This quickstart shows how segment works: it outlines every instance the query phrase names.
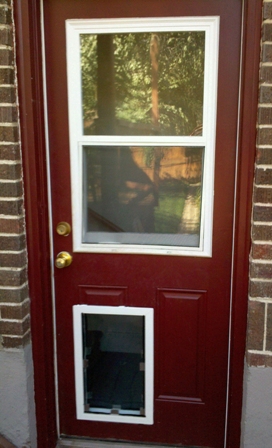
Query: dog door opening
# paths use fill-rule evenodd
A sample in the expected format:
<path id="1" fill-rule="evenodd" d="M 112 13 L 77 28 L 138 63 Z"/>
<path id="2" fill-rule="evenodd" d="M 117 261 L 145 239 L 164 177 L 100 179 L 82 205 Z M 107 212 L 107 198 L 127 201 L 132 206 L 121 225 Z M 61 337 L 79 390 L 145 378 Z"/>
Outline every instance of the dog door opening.
<path id="1" fill-rule="evenodd" d="M 75 329 L 76 369 L 76 383 L 78 411 L 81 417 L 80 418 L 93 420 L 130 422 L 141 423 L 150 424 L 150 412 L 153 407 L 153 310 L 149 309 L 118 307 L 104 307 L 79 305 L 74 307 Z M 79 399 L 84 401 L 79 407 Z M 80 330 L 76 329 L 79 322 Z"/>

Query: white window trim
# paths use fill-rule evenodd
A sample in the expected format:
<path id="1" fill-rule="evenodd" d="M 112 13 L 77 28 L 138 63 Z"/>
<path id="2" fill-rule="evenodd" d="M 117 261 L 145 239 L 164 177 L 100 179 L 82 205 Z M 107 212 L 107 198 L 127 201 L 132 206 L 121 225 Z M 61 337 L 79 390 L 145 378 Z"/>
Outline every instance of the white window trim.
<path id="1" fill-rule="evenodd" d="M 218 60 L 219 46 L 219 16 L 214 16 L 201 17 L 140 18 L 126 19 L 72 19 L 66 21 L 67 65 L 69 122 L 70 152 L 73 240 L 73 252 L 104 253 L 121 253 L 179 255 L 205 257 L 212 257 L 212 251 L 214 177 L 217 97 Z M 132 32 L 151 32 L 190 31 L 205 31 L 204 95 L 203 112 L 203 136 L 165 137 L 147 136 L 143 137 L 127 136 L 84 136 L 82 130 L 82 114 L 80 52 L 80 34 L 88 34 Z M 82 243 L 83 213 L 82 172 L 82 145 L 105 145 L 110 144 L 114 145 L 177 146 L 205 146 L 203 177 L 203 186 L 201 216 L 200 241 L 199 247 L 164 246 L 150 245 Z"/>
<path id="2" fill-rule="evenodd" d="M 153 417 L 154 403 L 154 311 L 152 308 L 130 307 L 124 307 L 81 305 L 73 305 L 74 353 L 75 378 L 76 400 L 76 407 L 77 419 L 84 420 L 135 424 L 139 424 L 152 425 L 154 421 Z M 84 314 L 126 315 L 131 316 L 141 316 L 145 318 L 144 331 L 145 359 L 145 370 L 144 374 L 145 378 L 145 397 L 144 401 L 145 405 L 145 416 L 134 416 L 110 414 L 101 414 L 84 412 L 84 395 L 83 370 L 82 316 Z"/>

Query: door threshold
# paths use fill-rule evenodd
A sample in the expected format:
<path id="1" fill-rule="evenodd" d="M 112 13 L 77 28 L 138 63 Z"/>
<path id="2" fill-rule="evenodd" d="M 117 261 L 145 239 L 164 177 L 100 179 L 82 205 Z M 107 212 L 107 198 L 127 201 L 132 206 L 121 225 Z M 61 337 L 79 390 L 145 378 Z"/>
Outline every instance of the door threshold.
<path id="1" fill-rule="evenodd" d="M 157 448 L 155 447 L 161 448 L 165 447 L 178 448 L 183 448 L 179 445 L 146 444 L 138 443 L 122 442 L 114 441 L 104 441 L 74 438 L 66 438 L 64 439 L 60 439 L 57 444 L 56 448 L 63 448 L 67 447 L 78 448 L 109 448 L 114 446 L 114 448 Z M 182 446 L 185 448 L 202 448 L 197 446 L 186 447 Z M 201 447 L 204 448 L 206 447 Z"/>

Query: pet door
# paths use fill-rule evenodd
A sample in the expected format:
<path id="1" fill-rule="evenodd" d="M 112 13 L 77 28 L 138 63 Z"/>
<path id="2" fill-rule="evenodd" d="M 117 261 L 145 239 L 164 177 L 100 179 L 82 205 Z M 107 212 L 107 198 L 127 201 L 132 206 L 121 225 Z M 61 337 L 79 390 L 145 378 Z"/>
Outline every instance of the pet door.
<path id="1" fill-rule="evenodd" d="M 153 309 L 145 308 L 75 305 L 73 309 L 74 313 L 74 337 L 77 419 L 90 420 L 129 423 L 153 424 Z"/>

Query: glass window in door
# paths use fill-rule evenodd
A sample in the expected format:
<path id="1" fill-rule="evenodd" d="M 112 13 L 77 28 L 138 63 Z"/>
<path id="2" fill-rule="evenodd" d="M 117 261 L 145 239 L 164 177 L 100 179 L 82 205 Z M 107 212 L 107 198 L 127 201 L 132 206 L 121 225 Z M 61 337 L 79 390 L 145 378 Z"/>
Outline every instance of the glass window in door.
<path id="1" fill-rule="evenodd" d="M 68 78 L 70 141 L 75 243 L 75 250 L 86 251 L 211 255 L 212 240 L 213 179 L 215 138 L 218 38 L 219 19 L 215 17 L 199 18 L 82 20 L 67 20 Z"/>

